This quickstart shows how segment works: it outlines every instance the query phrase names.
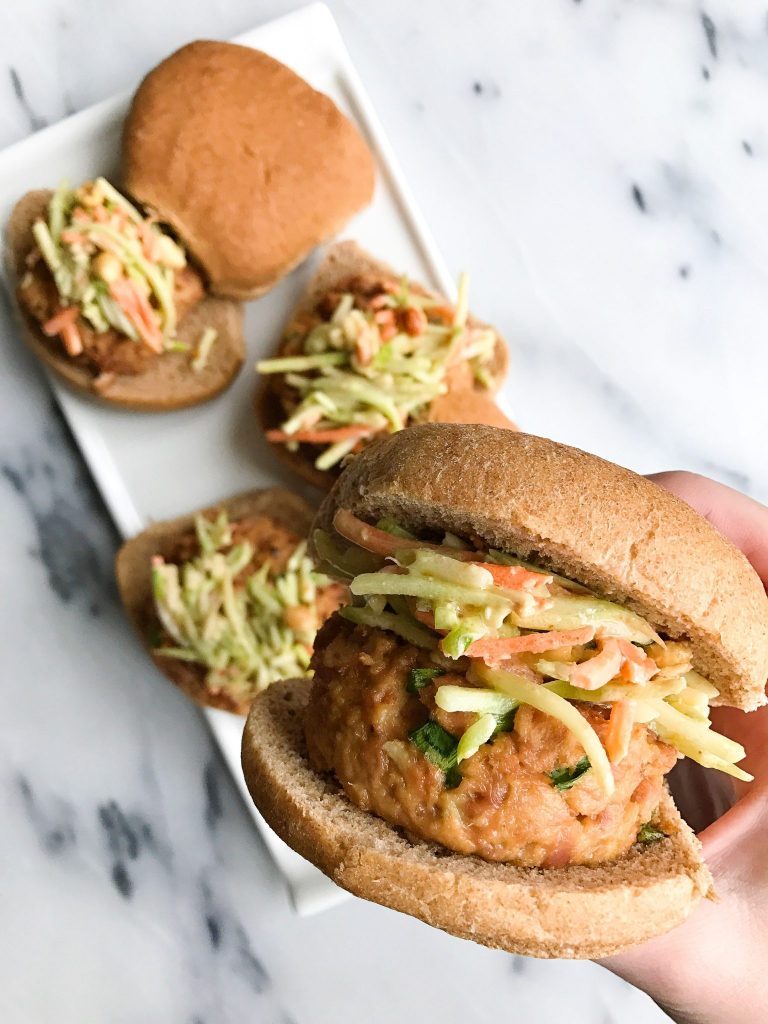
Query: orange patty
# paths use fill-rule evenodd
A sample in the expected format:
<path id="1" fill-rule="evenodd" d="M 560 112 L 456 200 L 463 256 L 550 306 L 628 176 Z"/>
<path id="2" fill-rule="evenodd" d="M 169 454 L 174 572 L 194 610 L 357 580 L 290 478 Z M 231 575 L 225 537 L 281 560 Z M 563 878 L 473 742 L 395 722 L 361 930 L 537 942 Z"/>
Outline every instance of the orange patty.
<path id="1" fill-rule="evenodd" d="M 618 858 L 635 842 L 640 827 L 651 818 L 662 794 L 663 778 L 676 761 L 676 752 L 641 725 L 634 726 L 628 755 L 614 768 L 615 793 L 608 799 L 590 771 L 566 791 L 555 788 L 549 774 L 553 769 L 574 766 L 584 756 L 581 746 L 560 722 L 526 705 L 517 710 L 512 730 L 501 734 L 460 765 L 462 780 L 456 788 L 446 788 L 444 775 L 408 739 L 408 734 L 428 720 L 433 703 L 434 685 L 413 696 L 405 688 L 412 667 L 429 665 L 424 652 L 381 630 L 355 626 L 335 614 L 317 636 L 313 664 L 315 678 L 305 720 L 305 733 L 311 762 L 318 771 L 333 772 L 351 801 L 417 837 L 465 854 L 532 867 L 555 867 L 570 864 L 599 864 Z M 576 705 L 602 739 L 607 725 L 607 711 L 588 705 Z M 439 722 L 457 737 L 469 723 L 470 716 L 439 713 Z"/>

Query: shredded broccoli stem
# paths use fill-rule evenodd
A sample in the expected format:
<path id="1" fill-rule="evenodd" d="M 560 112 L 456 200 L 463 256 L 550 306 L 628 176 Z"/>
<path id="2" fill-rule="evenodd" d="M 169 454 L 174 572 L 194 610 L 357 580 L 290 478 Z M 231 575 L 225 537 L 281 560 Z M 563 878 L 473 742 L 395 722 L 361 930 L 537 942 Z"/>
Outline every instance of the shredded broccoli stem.
<path id="1" fill-rule="evenodd" d="M 268 561 L 248 572 L 254 551 L 249 542 L 232 545 L 232 531 L 226 512 L 222 511 L 214 521 L 198 515 L 194 523 L 201 554 L 180 566 L 156 558 L 152 571 L 154 604 L 160 622 L 172 641 L 155 647 L 156 655 L 198 663 L 206 667 L 206 684 L 212 692 L 226 691 L 236 696 L 253 695 L 277 679 L 306 675 L 317 623 L 315 608 L 318 588 L 328 584 L 328 578 L 314 571 L 306 552 L 306 540 L 298 543 L 282 572 L 274 574 Z"/>
<path id="2" fill-rule="evenodd" d="M 381 519 L 374 529 L 341 509 L 336 520 L 337 532 L 356 543 L 341 551 L 318 530 L 315 543 L 329 567 L 348 581 L 356 605 L 343 611 L 348 620 L 394 632 L 420 647 L 438 651 L 445 665 L 458 662 L 470 686 L 444 685 L 437 690 L 436 705 L 446 711 L 474 712 L 480 717 L 512 710 L 522 701 L 558 718 L 580 737 L 593 769 L 607 792 L 612 786 L 611 766 L 593 728 L 573 709 L 574 702 L 611 707 L 620 702 L 632 708 L 632 721 L 645 724 L 681 754 L 747 782 L 752 777 L 735 764 L 746 756 L 742 746 L 711 730 L 709 707 L 719 694 L 715 686 L 692 670 L 692 650 L 685 642 L 665 641 L 643 617 L 620 604 L 600 598 L 579 584 L 528 561 L 495 549 L 471 556 L 466 541 L 449 533 L 442 545 L 421 541 L 392 518 Z M 469 728 L 464 745 L 467 757 L 495 735 L 488 720 Z"/>
<path id="3" fill-rule="evenodd" d="M 391 294 L 384 291 L 377 297 L 376 309 L 358 309 L 356 296 L 344 292 L 331 316 L 304 333 L 302 351 L 259 362 L 256 367 L 262 374 L 281 374 L 295 394 L 296 403 L 280 427 L 290 445 L 290 435 L 306 429 L 324 431 L 355 425 L 368 425 L 372 433 L 400 431 L 411 419 L 422 417 L 432 402 L 447 391 L 446 379 L 452 360 L 466 358 L 480 387 L 493 387 L 491 365 L 497 338 L 491 329 L 467 324 L 467 277 L 462 274 L 457 305 L 450 324 L 436 316 L 437 301 L 414 293 L 405 277 Z M 321 470 L 329 470 L 361 442 L 340 437 L 338 442 L 328 441 L 314 464 Z M 416 317 L 418 331 L 411 322 L 411 334 L 400 317 Z"/>

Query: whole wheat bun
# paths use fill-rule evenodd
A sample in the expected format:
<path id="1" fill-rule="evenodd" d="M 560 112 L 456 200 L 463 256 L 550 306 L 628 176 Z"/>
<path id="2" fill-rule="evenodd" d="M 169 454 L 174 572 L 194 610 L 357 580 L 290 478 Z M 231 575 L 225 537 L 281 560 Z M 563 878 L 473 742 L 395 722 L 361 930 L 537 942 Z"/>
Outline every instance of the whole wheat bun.
<path id="1" fill-rule="evenodd" d="M 231 298 L 253 298 L 263 293 L 305 257 L 318 243 L 336 233 L 351 216 L 371 200 L 374 183 L 374 159 L 358 131 L 327 96 L 313 89 L 289 68 L 256 49 L 224 42 L 196 41 L 174 52 L 145 77 L 134 97 L 123 133 L 123 174 L 127 192 L 153 209 L 174 228 L 206 273 L 212 293 Z"/>
<path id="2" fill-rule="evenodd" d="M 394 268 L 372 256 L 350 239 L 328 246 L 318 268 L 294 310 L 284 330 L 278 354 L 289 336 L 323 296 L 351 277 L 368 274 L 397 279 L 401 276 Z M 432 421 L 468 423 L 473 422 L 486 423 L 502 428 L 517 429 L 516 425 L 505 416 L 492 397 L 502 384 L 508 371 L 509 353 L 506 343 L 499 336 L 490 370 L 495 384 L 491 392 L 475 384 L 457 380 L 446 395 L 438 397 L 431 405 L 427 418 Z M 300 445 L 296 453 L 288 451 L 285 444 L 272 444 L 273 449 L 278 457 L 302 478 L 319 489 L 328 490 L 339 475 L 339 470 L 321 471 L 313 466 L 319 450 L 312 445 Z M 279 428 L 285 416 L 271 376 L 265 375 L 257 386 L 256 400 L 257 416 L 264 431 Z M 415 293 L 445 300 L 435 292 L 411 280 L 410 286 Z M 475 326 L 488 326 L 470 315 L 467 322 Z"/>
<path id="3" fill-rule="evenodd" d="M 167 352 L 155 359 L 147 370 L 135 375 L 114 375 L 105 383 L 96 384 L 96 375 L 76 363 L 62 351 L 58 350 L 42 332 L 37 321 L 16 302 L 16 306 L 24 339 L 37 356 L 62 379 L 75 388 L 87 392 L 99 400 L 139 411 L 167 411 L 206 402 L 227 388 L 236 376 L 244 360 L 243 311 L 239 303 L 207 296 L 190 310 L 179 325 L 178 338 L 193 350 L 206 326 L 217 330 L 217 339 L 202 370 L 196 372 L 191 369 L 189 352 Z M 11 281 L 18 282 L 25 271 L 25 260 L 35 244 L 30 230 L 35 220 L 44 214 L 52 194 L 50 190 L 38 190 L 25 194 L 14 207 L 6 228 L 6 263 Z"/>
<path id="4" fill-rule="evenodd" d="M 409 839 L 382 820 L 353 806 L 331 779 L 319 775 L 308 764 L 301 720 L 311 684 L 309 679 L 274 683 L 253 701 L 243 734 L 242 761 L 246 782 L 256 806 L 278 835 L 339 885 L 357 895 L 411 915 L 452 934 L 514 953 L 540 957 L 595 958 L 607 956 L 675 927 L 685 919 L 701 897 L 712 893 L 710 873 L 701 860 L 700 844 L 665 794 L 654 823 L 669 837 L 649 845 L 636 844 L 619 861 L 598 867 L 527 869 L 452 853 L 439 846 Z"/>
<path id="5" fill-rule="evenodd" d="M 768 671 L 768 595 L 747 558 L 691 507 L 644 477 L 583 451 L 536 436 L 477 425 L 426 424 L 374 441 L 348 466 L 320 508 L 314 526 L 331 532 L 335 510 L 345 507 L 369 522 L 388 515 L 413 530 L 445 529 L 460 535 L 476 534 L 490 545 L 535 561 L 635 610 L 666 636 L 691 642 L 695 667 L 721 692 L 716 702 L 749 711 L 766 703 L 765 688 Z"/>
<path id="6" fill-rule="evenodd" d="M 128 617 L 161 672 L 190 698 L 200 704 L 245 715 L 250 705 L 248 700 L 237 701 L 225 693 L 210 693 L 206 686 L 204 669 L 197 665 L 152 654 L 150 637 L 155 624 L 150 611 L 152 603 L 151 560 L 154 555 L 170 556 L 179 537 L 194 528 L 195 517 L 200 513 L 214 516 L 222 509 L 226 511 L 231 522 L 258 515 L 268 516 L 301 537 L 306 537 L 312 518 L 312 509 L 301 497 L 281 487 L 246 492 L 216 503 L 208 508 L 173 519 L 155 523 L 121 546 L 116 556 L 115 569 L 118 590 Z"/>

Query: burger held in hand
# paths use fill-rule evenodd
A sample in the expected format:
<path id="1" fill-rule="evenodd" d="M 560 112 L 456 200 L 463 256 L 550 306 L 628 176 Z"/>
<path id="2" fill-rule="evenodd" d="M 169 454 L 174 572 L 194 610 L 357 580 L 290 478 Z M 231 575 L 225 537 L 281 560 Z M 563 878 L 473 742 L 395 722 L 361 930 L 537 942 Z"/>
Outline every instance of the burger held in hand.
<path id="1" fill-rule="evenodd" d="M 533 956 L 594 958 L 628 947 L 679 924 L 713 888 L 697 839 L 676 811 L 664 777 L 683 756 L 744 781 L 743 747 L 710 728 L 709 708 L 720 704 L 750 711 L 763 703 L 768 664 L 768 597 L 747 559 L 687 505 L 641 476 L 589 454 L 537 437 L 489 427 L 430 423 L 371 443 L 343 473 L 314 520 L 313 543 L 320 568 L 348 584 L 352 602 L 331 617 L 316 638 L 312 682 L 273 686 L 252 705 L 243 741 L 243 764 L 248 785 L 259 810 L 286 841 L 348 890 L 478 942 Z"/>

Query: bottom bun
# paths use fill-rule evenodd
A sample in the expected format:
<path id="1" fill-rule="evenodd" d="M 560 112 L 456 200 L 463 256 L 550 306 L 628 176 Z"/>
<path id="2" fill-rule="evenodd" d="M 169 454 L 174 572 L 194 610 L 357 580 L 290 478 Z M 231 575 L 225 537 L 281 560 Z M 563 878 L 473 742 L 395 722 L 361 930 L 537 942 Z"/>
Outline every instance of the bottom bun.
<path id="1" fill-rule="evenodd" d="M 332 780 L 315 772 L 308 763 L 301 721 L 312 683 L 308 679 L 274 683 L 253 701 L 243 736 L 242 761 L 246 782 L 256 806 L 279 836 L 340 886 L 361 897 L 408 914 L 451 934 L 513 953 L 539 957 L 592 959 L 606 957 L 680 925 L 703 896 L 712 895 L 712 878 L 701 858 L 701 846 L 666 793 L 655 822 L 669 837 L 648 845 L 637 844 L 617 862 L 594 867 L 577 866 L 554 869 L 528 869 L 457 854 L 436 845 L 412 840 L 377 817 L 353 806 Z"/>
<path id="2" fill-rule="evenodd" d="M 114 374 L 99 382 L 94 374 L 76 364 L 66 355 L 58 352 L 27 313 L 19 310 L 25 341 L 38 357 L 62 379 L 76 389 L 87 392 L 95 399 L 136 411 L 155 412 L 170 411 L 204 403 L 216 397 L 233 382 L 243 363 L 245 350 L 242 307 L 237 303 L 208 296 L 187 313 L 179 327 L 178 339 L 193 351 L 203 331 L 209 327 L 217 331 L 217 338 L 205 367 L 196 372 L 190 367 L 190 352 L 167 352 L 158 356 L 145 371 L 134 375 Z"/>

